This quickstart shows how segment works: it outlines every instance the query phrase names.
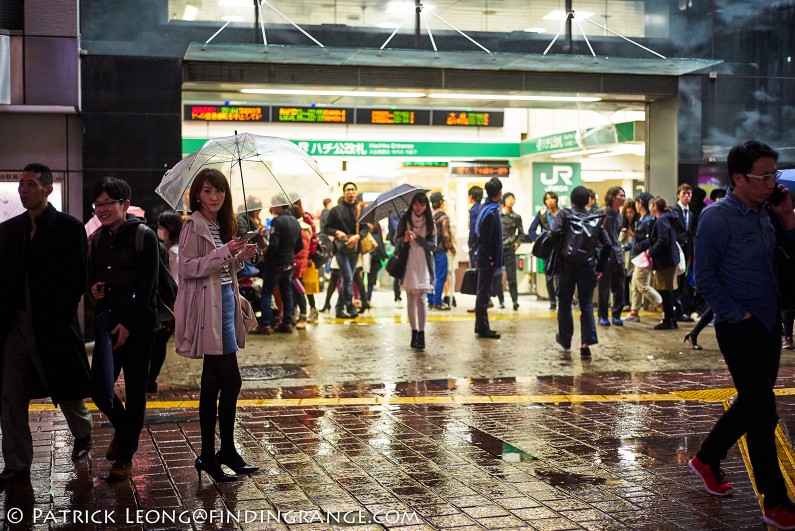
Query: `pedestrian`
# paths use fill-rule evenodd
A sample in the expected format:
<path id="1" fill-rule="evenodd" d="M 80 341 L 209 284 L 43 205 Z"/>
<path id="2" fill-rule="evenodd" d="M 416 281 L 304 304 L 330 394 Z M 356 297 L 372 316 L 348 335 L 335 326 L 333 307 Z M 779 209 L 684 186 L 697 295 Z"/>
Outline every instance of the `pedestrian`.
<path id="1" fill-rule="evenodd" d="M 83 400 L 90 395 L 89 365 L 77 316 L 78 305 L 85 289 L 87 269 L 87 246 L 85 230 L 80 221 L 55 209 L 47 200 L 53 189 L 53 177 L 50 169 L 42 164 L 34 163 L 26 165 L 19 178 L 18 192 L 22 205 L 26 211 L 0 224 L 0 277 L 3 281 L 3 301 L 0 307 L 0 364 L 2 370 L 0 401 L 0 423 L 4 468 L 0 475 L 0 484 L 29 480 L 34 454 L 28 414 L 30 399 L 49 396 L 60 408 L 74 439 L 71 456 L 74 461 L 87 456 L 91 448 L 92 417 Z M 58 263 L 57 275 L 53 270 L 54 260 Z"/>
<path id="2" fill-rule="evenodd" d="M 393 246 L 395 249 L 398 245 L 395 239 L 395 232 L 400 219 L 403 213 L 401 212 L 400 214 L 396 213 L 391 214 L 388 218 L 387 225 L 388 223 L 387 239 Z M 400 278 L 393 278 L 393 282 L 394 304 L 395 308 L 402 308 L 402 300 L 400 286 Z"/>
<path id="3" fill-rule="evenodd" d="M 367 224 L 362 224 L 356 232 L 357 208 L 356 198 L 357 194 L 357 185 L 352 182 L 345 182 L 343 186 L 343 200 L 331 210 L 324 229 L 325 233 L 335 238 L 336 258 L 339 267 L 341 282 L 336 307 L 336 318 L 341 319 L 355 318 L 358 312 L 353 302 L 353 284 L 355 271 L 360 252 L 360 240 L 368 234 L 369 228 Z M 359 296 L 365 296 L 364 292 Z"/>
<path id="4" fill-rule="evenodd" d="M 417 192 L 412 198 L 409 208 L 403 215 L 396 230 L 395 239 L 401 246 L 410 245 L 405 271 L 401 279 L 401 286 L 407 296 L 407 309 L 412 331 L 411 347 L 420 351 L 425 349 L 425 325 L 427 318 L 427 294 L 434 290 L 434 264 L 433 253 L 436 248 L 436 233 L 428 198 L 424 192 Z"/>
<path id="5" fill-rule="evenodd" d="M 499 339 L 501 335 L 489 327 L 488 312 L 494 277 L 501 276 L 505 266 L 502 241 L 502 227 L 500 211 L 500 202 L 502 195 L 502 182 L 497 178 L 492 178 L 484 185 L 487 197 L 479 211 L 474 228 L 476 239 L 476 261 L 478 273 L 478 278 L 475 313 L 475 332 L 480 338 Z"/>
<path id="6" fill-rule="evenodd" d="M 662 303 L 662 296 L 651 286 L 652 272 L 652 267 L 639 267 L 635 266 L 632 271 L 630 290 L 630 311 L 625 321 L 640 322 L 639 314 L 644 298 L 650 302 L 656 310 Z M 650 235 L 654 220 L 648 209 L 650 203 L 654 197 L 649 192 L 642 192 L 635 201 L 636 210 L 639 218 L 635 228 L 634 241 L 630 255 L 631 260 L 651 247 Z"/>
<path id="7" fill-rule="evenodd" d="M 367 277 L 368 278 L 367 287 L 367 303 L 368 307 L 372 307 L 372 294 L 384 261 L 387 259 L 387 255 L 384 244 L 382 228 L 379 222 L 370 223 L 370 232 L 378 245 L 370 254 L 370 265 Z"/>
<path id="8" fill-rule="evenodd" d="M 624 304 L 623 311 L 630 311 L 629 305 L 631 298 L 630 287 L 634 266 L 631 262 L 632 250 L 634 246 L 636 226 L 639 220 L 637 211 L 634 200 L 628 197 L 625 202 L 622 212 L 621 230 L 619 238 L 619 243 L 621 243 L 623 252 L 625 276 L 623 296 Z"/>
<path id="9" fill-rule="evenodd" d="M 301 225 L 302 230 L 310 229 L 311 233 L 308 246 L 308 257 L 307 268 L 317 267 L 314 263 L 317 260 L 317 254 L 320 246 L 320 242 L 314 220 L 313 216 L 307 211 L 303 209 L 302 202 L 300 198 L 292 205 L 297 207 L 301 213 L 301 217 L 299 221 L 299 226 L 302 219 L 306 226 Z M 317 323 L 318 312 L 314 295 L 318 292 L 305 290 L 305 295 L 308 301 L 309 311 L 307 321 Z M 304 278 L 303 273 L 301 278 Z M 311 266 L 309 262 L 313 263 Z"/>
<path id="10" fill-rule="evenodd" d="M 702 213 L 695 242 L 695 276 L 698 287 L 715 314 L 715 331 L 719 347 L 732 377 L 737 396 L 703 441 L 698 452 L 689 462 L 690 468 L 701 477 L 709 494 L 724 496 L 732 492 L 732 485 L 725 480 L 720 464 L 732 446 L 745 434 L 756 490 L 763 498 L 763 522 L 784 529 L 795 529 L 795 507 L 788 497 L 787 488 L 779 466 L 775 437 L 778 418 L 773 388 L 777 378 L 781 349 L 781 324 L 778 303 L 777 271 L 775 258 L 777 242 L 771 216 L 778 217 L 785 240 L 795 241 L 795 216 L 791 197 L 784 186 L 776 184 L 778 152 L 763 143 L 752 140 L 732 147 L 726 160 L 732 185 L 725 198 L 706 207 Z M 779 201 L 769 201 L 774 193 L 784 196 Z"/>
<path id="11" fill-rule="evenodd" d="M 573 332 L 572 302 L 576 288 L 581 312 L 580 321 L 581 332 L 580 353 L 582 359 L 589 360 L 592 355 L 590 346 L 598 343 L 597 334 L 593 311 L 593 292 L 611 254 L 612 244 L 603 227 L 605 212 L 598 209 L 588 210 L 589 190 L 581 185 L 572 190 L 570 197 L 572 207 L 560 211 L 554 220 L 551 230 L 551 237 L 559 247 L 552 267 L 558 275 L 559 285 L 558 332 L 555 339 L 566 352 L 570 351 Z"/>
<path id="12" fill-rule="evenodd" d="M 304 211 L 296 204 L 288 208 L 288 212 L 295 218 L 299 225 L 302 244 L 302 249 L 295 253 L 295 265 L 292 270 L 292 275 L 291 288 L 293 299 L 298 309 L 298 317 L 294 320 L 295 324 L 295 328 L 299 330 L 306 329 L 308 317 L 307 306 L 307 298 L 306 291 L 303 284 L 303 278 L 311 261 L 309 258 L 310 253 L 312 234 L 313 236 L 312 227 L 308 225 L 304 219 Z M 289 319 L 290 315 L 284 318 Z"/>
<path id="13" fill-rule="evenodd" d="M 685 259 L 686 271 L 677 277 L 677 287 L 673 295 L 674 299 L 674 307 L 677 320 L 681 322 L 692 322 L 693 318 L 689 315 L 694 311 L 694 300 L 693 287 L 688 280 L 687 270 L 692 267 L 694 252 L 694 242 L 697 229 L 698 215 L 690 208 L 693 195 L 692 187 L 686 183 L 682 183 L 677 190 L 677 202 L 669 208 L 677 215 L 673 220 L 677 241 L 682 248 Z"/>
<path id="14" fill-rule="evenodd" d="M 292 287 L 292 274 L 295 263 L 295 255 L 303 249 L 303 243 L 300 226 L 295 218 L 289 211 L 290 204 L 288 198 L 283 194 L 277 194 L 271 201 L 270 213 L 272 214 L 269 242 L 263 254 L 263 260 L 260 268 L 263 281 L 261 296 L 261 313 L 258 326 L 253 332 L 257 334 L 268 335 L 274 332 L 287 333 L 293 333 L 291 321 L 294 309 L 294 303 Z M 278 286 L 283 308 L 281 323 L 274 328 L 274 323 L 271 306 L 271 300 L 275 286 Z"/>
<path id="15" fill-rule="evenodd" d="M 553 191 L 547 191 L 543 198 L 545 207 L 539 210 L 529 228 L 528 235 L 532 243 L 539 237 L 538 229 L 550 231 L 555 218 L 559 212 L 558 199 L 558 195 Z M 546 284 L 548 296 L 550 303 L 549 309 L 556 312 L 557 306 L 557 302 L 558 282 L 554 273 L 548 269 L 547 261 L 543 261 L 543 267 L 546 280 Z"/>
<path id="16" fill-rule="evenodd" d="M 501 219 L 503 231 L 503 252 L 505 259 L 505 266 L 507 282 L 513 305 L 514 312 L 519 309 L 516 270 L 516 250 L 519 246 L 523 237 L 524 233 L 521 216 L 512 209 L 516 200 L 513 193 L 509 192 L 502 195 L 502 206 Z M 502 284 L 500 281 L 499 286 L 498 297 L 501 308 L 504 308 L 504 297 L 502 289 Z"/>
<path id="17" fill-rule="evenodd" d="M 470 267 L 476 267 L 476 262 L 475 253 L 477 246 L 477 239 L 475 231 L 475 227 L 479 212 L 482 206 L 483 192 L 483 188 L 479 186 L 471 186 L 468 191 L 469 215 L 469 227 L 468 246 L 470 263 Z"/>
<path id="18" fill-rule="evenodd" d="M 332 202 L 332 198 L 325 198 L 323 201 L 323 209 L 320 215 L 319 221 L 320 227 L 320 232 L 324 231 L 326 223 L 330 214 L 330 210 L 329 206 Z"/>
<path id="19" fill-rule="evenodd" d="M 243 262 L 255 257 L 257 246 L 242 238 L 234 238 L 237 229 L 228 180 L 219 170 L 205 168 L 197 174 L 190 188 L 189 205 L 193 213 L 184 225 L 180 237 L 179 288 L 175 310 L 176 325 L 175 342 L 177 353 L 188 358 L 203 358 L 199 403 L 199 417 L 201 436 L 200 456 L 194 462 L 200 480 L 202 470 L 218 482 L 234 481 L 236 476 L 224 472 L 220 465 L 226 465 L 237 474 L 255 472 L 258 468 L 245 462 L 234 446 L 234 427 L 237 399 L 242 383 L 236 354 L 238 349 L 245 347 L 246 331 L 255 322 L 251 306 L 239 295 L 236 274 L 243 266 Z M 221 444 L 219 452 L 215 454 L 215 433 L 216 419 L 219 427 Z"/>
<path id="20" fill-rule="evenodd" d="M 620 210 L 625 202 L 625 191 L 619 187 L 610 187 L 605 195 L 605 214 L 604 229 L 611 243 L 610 249 L 606 249 L 610 256 L 605 269 L 598 281 L 598 314 L 600 326 L 623 326 L 621 315 L 623 309 L 626 272 L 624 264 L 624 253 L 620 238 L 622 220 Z M 608 310 L 612 292 L 612 322 L 609 318 Z"/>
<path id="21" fill-rule="evenodd" d="M 155 330 L 159 326 L 156 299 L 159 264 L 159 244 L 156 234 L 146 226 L 145 220 L 127 213 L 131 197 L 131 187 L 123 180 L 107 176 L 95 185 L 93 191 L 93 207 L 102 225 L 93 238 L 91 246 L 90 294 L 96 303 L 95 314 L 95 340 L 91 372 L 93 401 L 108 418 L 116 431 L 106 453 L 106 458 L 114 462 L 108 474 L 108 480 L 122 480 L 131 477 L 132 459 L 137 450 L 146 410 L 146 391 Z M 125 398 L 124 403 L 114 389 L 114 384 L 123 369 L 124 373 Z"/>
<path id="22" fill-rule="evenodd" d="M 157 233 L 159 241 L 163 244 L 159 246 L 159 259 L 168 266 L 168 270 L 176 283 L 178 277 L 178 268 L 179 236 L 183 222 L 182 217 L 179 213 L 172 211 L 167 211 L 160 214 L 158 221 L 158 228 Z M 158 301 L 159 305 L 159 313 L 160 327 L 155 333 L 151 360 L 148 375 L 147 392 L 154 393 L 158 390 L 157 380 L 165 360 L 167 344 L 174 331 L 174 322 L 173 305 L 171 308 L 163 307 L 162 301 Z"/>
<path id="23" fill-rule="evenodd" d="M 428 294 L 428 303 L 430 308 L 438 310 L 449 311 L 451 308 L 450 304 L 443 301 L 443 290 L 448 277 L 448 252 L 455 256 L 455 244 L 452 236 L 450 218 L 446 211 L 446 202 L 442 192 L 433 192 L 430 196 L 430 203 L 433 210 L 433 216 L 437 245 L 433 255 L 435 267 L 435 279 L 433 292 Z"/>
<path id="24" fill-rule="evenodd" d="M 654 327 L 655 330 L 665 330 L 678 328 L 674 305 L 677 276 L 676 271 L 680 258 L 679 251 L 677 247 L 675 223 L 676 223 L 676 214 L 668 208 L 667 201 L 661 196 L 657 196 L 650 203 L 650 213 L 655 219 L 650 236 L 650 246 L 647 252 L 656 276 L 656 287 L 661 296 L 663 307 L 663 320 Z"/>

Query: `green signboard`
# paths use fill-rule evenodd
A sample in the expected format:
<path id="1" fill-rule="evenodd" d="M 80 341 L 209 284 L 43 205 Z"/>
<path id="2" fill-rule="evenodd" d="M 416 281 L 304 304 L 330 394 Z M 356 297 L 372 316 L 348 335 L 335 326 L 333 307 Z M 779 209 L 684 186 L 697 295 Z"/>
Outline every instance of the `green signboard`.
<path id="1" fill-rule="evenodd" d="M 291 140 L 312 157 L 332 156 L 339 157 L 429 157 L 438 158 L 457 157 L 480 158 L 499 158 L 503 159 L 519 157 L 519 143 L 467 143 L 445 142 L 393 142 L 385 141 L 381 142 L 334 140 Z M 184 138 L 182 144 L 183 153 L 187 154 L 199 149 L 208 139 L 203 138 Z"/>
<path id="2" fill-rule="evenodd" d="M 572 189 L 581 184 L 581 163 L 532 163 L 532 205 L 534 214 L 545 206 L 543 200 L 546 193 L 550 191 L 555 192 L 559 198 L 559 208 L 570 207 L 570 201 L 569 197 Z M 539 259 L 538 271 L 543 273 L 543 263 Z"/>

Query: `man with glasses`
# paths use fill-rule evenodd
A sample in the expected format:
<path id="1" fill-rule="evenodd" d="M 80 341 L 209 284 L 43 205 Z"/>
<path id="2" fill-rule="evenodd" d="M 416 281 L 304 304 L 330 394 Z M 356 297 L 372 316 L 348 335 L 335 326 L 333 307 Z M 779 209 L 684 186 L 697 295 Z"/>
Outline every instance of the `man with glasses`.
<path id="1" fill-rule="evenodd" d="M 357 233 L 357 211 L 356 204 L 357 186 L 352 182 L 346 182 L 343 186 L 343 200 L 331 210 L 324 228 L 325 233 L 335 238 L 335 255 L 339 266 L 341 281 L 336 308 L 336 318 L 341 319 L 351 319 L 357 316 L 358 312 L 353 303 L 353 277 L 360 250 L 360 240 L 368 234 L 370 228 L 366 222 L 361 224 Z M 362 297 L 366 298 L 366 294 L 362 293 Z"/>
<path id="2" fill-rule="evenodd" d="M 778 152 L 758 141 L 749 141 L 731 148 L 727 161 L 732 186 L 724 199 L 710 205 L 702 212 L 696 239 L 695 266 L 696 283 L 715 315 L 715 331 L 720 349 L 737 389 L 737 398 L 716 423 L 689 464 L 690 468 L 701 477 L 709 493 L 719 496 L 730 495 L 733 486 L 725 481 L 720 465 L 731 447 L 745 434 L 757 489 L 764 497 L 763 522 L 785 529 L 795 529 L 795 505 L 789 500 L 777 457 L 775 434 L 778 418 L 773 390 L 780 362 L 781 330 L 776 264 L 777 237 L 770 215 L 777 216 L 786 239 L 795 240 L 795 216 L 789 192 L 776 205 L 769 201 L 775 190 L 785 191 L 784 187 L 776 184 Z"/>
<path id="3" fill-rule="evenodd" d="M 28 164 L 20 175 L 18 193 L 25 212 L 0 224 L 0 277 L 4 280 L 2 304 L 0 308 L 0 364 L 2 368 L 2 390 L 0 398 L 0 428 L 2 432 L 2 451 L 5 468 L 0 475 L 0 482 L 6 483 L 29 479 L 33 456 L 33 444 L 29 424 L 28 411 L 30 399 L 49 396 L 60 407 L 75 440 L 72 452 L 73 461 L 85 457 L 91 449 L 92 417 L 83 400 L 90 395 L 89 365 L 77 316 L 78 305 L 85 289 L 87 266 L 87 247 L 85 229 L 80 221 L 55 209 L 47 200 L 53 189 L 53 176 L 47 165 Z M 59 268 L 55 274 L 52 267 L 54 258 L 58 260 Z"/>
<path id="4" fill-rule="evenodd" d="M 93 187 L 94 210 L 102 225 L 93 238 L 91 246 L 90 291 L 92 298 L 96 301 L 95 320 L 96 339 L 92 359 L 92 397 L 96 405 L 108 418 L 115 429 L 114 437 L 106 453 L 106 459 L 113 461 L 108 480 L 121 480 L 131 477 L 132 458 L 136 451 L 145 415 L 148 372 L 157 320 L 156 294 L 159 260 L 159 243 L 153 230 L 146 228 L 144 220 L 127 213 L 130 204 L 131 192 L 129 185 L 121 179 L 107 177 Z M 114 390 L 114 383 L 123 369 L 126 399 L 124 404 Z"/>

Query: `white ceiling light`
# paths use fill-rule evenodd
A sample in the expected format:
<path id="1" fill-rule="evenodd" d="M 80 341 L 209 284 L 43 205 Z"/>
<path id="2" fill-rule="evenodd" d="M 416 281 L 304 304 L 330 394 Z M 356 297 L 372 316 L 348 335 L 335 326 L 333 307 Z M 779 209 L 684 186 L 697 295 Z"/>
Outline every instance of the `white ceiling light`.
<path id="1" fill-rule="evenodd" d="M 567 12 L 560 10 L 554 10 L 543 17 L 542 16 L 543 20 L 559 21 L 564 21 L 567 17 Z M 574 11 L 574 19 L 585 19 L 589 18 L 595 14 L 593 12 L 583 11 Z"/>
<path id="2" fill-rule="evenodd" d="M 616 156 L 629 155 L 638 156 L 640 157 L 645 156 L 645 144 L 620 144 L 615 146 L 612 150 L 604 153 L 590 155 L 590 158 L 603 158 Z"/>
<path id="3" fill-rule="evenodd" d="M 601 101 L 601 98 L 595 97 L 567 96 L 518 95 L 500 94 L 478 94 L 456 93 L 434 93 L 428 95 L 429 98 L 438 99 L 480 100 L 520 101 L 557 102 L 596 102 Z"/>
<path id="4" fill-rule="evenodd" d="M 589 155 L 597 153 L 602 153 L 606 151 L 604 148 L 595 148 L 595 149 L 576 151 L 572 152 L 558 153 L 550 155 L 550 157 L 554 159 L 571 157 L 585 155 Z"/>
<path id="5" fill-rule="evenodd" d="M 425 97 L 427 93 L 419 92 L 398 92 L 376 91 L 331 90 L 313 90 L 291 89 L 265 89 L 252 88 L 248 89 L 241 89 L 240 93 L 251 94 L 284 95 L 326 96 L 348 97 L 397 98 L 418 98 Z"/>
<path id="6" fill-rule="evenodd" d="M 524 32 L 533 33 L 545 33 L 547 30 L 545 28 L 539 27 L 528 27 L 523 30 Z"/>
<path id="7" fill-rule="evenodd" d="M 182 19 L 186 21 L 191 21 L 195 20 L 199 10 L 194 6 L 187 4 L 186 3 Z"/>

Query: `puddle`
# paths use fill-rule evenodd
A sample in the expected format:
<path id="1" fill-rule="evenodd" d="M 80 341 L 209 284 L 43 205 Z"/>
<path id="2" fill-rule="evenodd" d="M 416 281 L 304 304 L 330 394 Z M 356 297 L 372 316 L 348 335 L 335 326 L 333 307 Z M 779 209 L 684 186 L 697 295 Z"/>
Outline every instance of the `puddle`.
<path id="1" fill-rule="evenodd" d="M 621 482 L 620 480 L 584 475 L 570 472 L 546 470 L 535 470 L 533 473 L 541 480 L 550 485 L 555 486 L 569 486 L 587 484 L 594 485 L 617 484 Z"/>
<path id="2" fill-rule="evenodd" d="M 304 368 L 296 364 L 281 364 L 277 365 L 261 365 L 242 367 L 240 369 L 242 381 L 276 380 L 278 379 L 303 378 L 308 378 L 308 374 Z"/>
<path id="3" fill-rule="evenodd" d="M 469 427 L 468 431 L 470 436 L 469 441 L 476 446 L 495 456 L 507 462 L 515 463 L 536 461 L 538 459 L 530 454 L 491 435 L 476 428 Z"/>

